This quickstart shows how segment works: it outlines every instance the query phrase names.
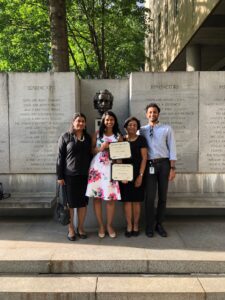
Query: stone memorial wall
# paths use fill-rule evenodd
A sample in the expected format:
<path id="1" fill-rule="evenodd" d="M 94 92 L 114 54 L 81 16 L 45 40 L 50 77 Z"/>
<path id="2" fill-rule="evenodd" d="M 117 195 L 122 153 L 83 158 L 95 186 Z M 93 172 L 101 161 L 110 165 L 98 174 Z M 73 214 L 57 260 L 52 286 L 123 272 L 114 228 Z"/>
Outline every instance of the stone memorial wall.
<path id="1" fill-rule="evenodd" d="M 142 125 L 146 124 L 147 120 L 145 117 L 145 109 L 146 105 L 152 102 L 156 102 L 161 109 L 160 118 L 160 122 L 170 124 L 173 128 L 176 136 L 177 152 L 177 167 L 179 172 L 196 172 L 198 169 L 198 73 L 178 72 L 166 73 L 132 73 L 130 80 L 130 108 L 131 114 L 137 116 L 141 121 Z"/>
<path id="2" fill-rule="evenodd" d="M 200 105 L 199 128 L 199 172 L 225 173 L 225 72 L 200 72 L 200 94 L 199 101 Z"/>
<path id="3" fill-rule="evenodd" d="M 12 173 L 55 173 L 55 167 L 57 148 L 57 143 L 59 135 L 68 128 L 72 115 L 75 110 L 75 77 L 73 73 L 54 73 L 9 74 L 9 88 L 10 118 L 10 164 Z"/>
<path id="4" fill-rule="evenodd" d="M 8 104 L 7 91 L 8 93 L 7 84 L 7 75 L 5 74 L 0 74 L 0 126 L 1 130 L 0 139 L 0 173 L 8 173 L 9 171 L 9 137 L 8 110 Z"/>

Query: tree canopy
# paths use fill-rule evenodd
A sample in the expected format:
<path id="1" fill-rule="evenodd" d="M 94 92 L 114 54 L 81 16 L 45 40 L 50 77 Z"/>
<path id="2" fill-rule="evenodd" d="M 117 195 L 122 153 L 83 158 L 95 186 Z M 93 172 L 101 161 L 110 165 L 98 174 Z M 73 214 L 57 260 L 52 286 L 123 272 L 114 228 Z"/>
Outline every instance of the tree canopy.
<path id="1" fill-rule="evenodd" d="M 70 71 L 74 71 L 82 78 L 119 78 L 125 76 L 131 72 L 141 70 L 144 66 L 145 8 L 141 5 L 144 1 L 129 0 L 67 0 L 66 5 L 69 55 Z M 52 69 L 51 39 L 51 33 L 49 17 L 49 0 L 0 0 L 0 71 L 22 71 L 26 72 L 43 71 L 47 71 Z"/>

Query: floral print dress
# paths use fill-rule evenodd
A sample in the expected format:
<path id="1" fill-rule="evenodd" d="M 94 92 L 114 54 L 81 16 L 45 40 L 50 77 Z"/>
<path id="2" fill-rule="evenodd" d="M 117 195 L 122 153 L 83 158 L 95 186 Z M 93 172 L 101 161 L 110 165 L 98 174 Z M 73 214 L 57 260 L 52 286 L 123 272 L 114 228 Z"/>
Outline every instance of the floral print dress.
<path id="1" fill-rule="evenodd" d="M 88 184 L 86 194 L 86 196 L 100 198 L 104 200 L 121 200 L 120 190 L 118 181 L 111 180 L 111 162 L 109 158 L 109 154 L 108 150 L 104 150 L 104 151 L 97 153 L 92 160 L 90 166 L 88 180 Z M 114 135 L 110 136 L 103 135 L 101 139 L 97 135 L 97 147 L 100 147 L 103 142 L 116 142 L 119 140 Z"/>

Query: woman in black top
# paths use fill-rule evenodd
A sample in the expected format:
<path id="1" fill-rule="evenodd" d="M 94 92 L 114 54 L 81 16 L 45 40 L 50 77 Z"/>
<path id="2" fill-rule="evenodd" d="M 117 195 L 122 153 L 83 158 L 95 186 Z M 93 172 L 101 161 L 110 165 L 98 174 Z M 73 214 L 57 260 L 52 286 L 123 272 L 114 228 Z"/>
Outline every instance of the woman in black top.
<path id="1" fill-rule="evenodd" d="M 58 143 L 57 171 L 58 183 L 60 185 L 65 185 L 66 188 L 68 204 L 70 209 L 70 223 L 68 226 L 68 239 L 73 242 L 76 238 L 73 221 L 74 215 L 74 208 L 77 208 L 78 222 L 78 230 L 77 235 L 81 238 L 88 238 L 83 227 L 87 209 L 87 198 L 85 195 L 87 184 L 88 172 L 91 156 L 91 137 L 86 132 L 86 117 L 81 113 L 76 113 L 73 117 L 70 130 L 60 136 Z"/>
<path id="2" fill-rule="evenodd" d="M 124 159 L 123 163 L 133 164 L 133 181 L 124 183 L 121 183 L 121 192 L 122 200 L 124 203 L 124 207 L 127 224 L 127 227 L 125 233 L 125 237 L 138 236 L 139 232 L 139 222 L 141 207 L 141 203 L 144 199 L 144 194 L 143 175 L 145 170 L 147 159 L 147 144 L 145 139 L 143 136 L 137 135 L 137 132 L 140 128 L 140 121 L 134 117 L 130 117 L 125 121 L 124 126 L 127 133 L 123 140 L 130 142 L 131 152 L 131 159 Z"/>

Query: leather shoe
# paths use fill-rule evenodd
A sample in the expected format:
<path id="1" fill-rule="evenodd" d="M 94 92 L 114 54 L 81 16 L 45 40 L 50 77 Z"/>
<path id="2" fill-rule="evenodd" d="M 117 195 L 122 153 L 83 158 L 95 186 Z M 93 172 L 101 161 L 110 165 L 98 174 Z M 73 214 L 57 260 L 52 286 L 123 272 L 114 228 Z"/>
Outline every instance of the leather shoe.
<path id="1" fill-rule="evenodd" d="M 98 232 L 98 237 L 102 239 L 103 238 L 105 237 L 105 232 L 103 233 Z"/>
<path id="2" fill-rule="evenodd" d="M 146 232 L 146 236 L 150 238 L 152 238 L 154 235 L 153 230 L 149 230 L 147 231 Z"/>
<path id="3" fill-rule="evenodd" d="M 87 239 L 87 234 L 86 233 L 82 233 L 82 234 L 78 232 L 77 233 L 78 237 L 82 239 Z"/>
<path id="4" fill-rule="evenodd" d="M 140 232 L 139 230 L 133 230 L 132 233 L 133 236 L 135 237 L 139 236 Z"/>
<path id="5" fill-rule="evenodd" d="M 132 235 L 132 231 L 130 231 L 126 230 L 125 232 L 125 236 L 128 238 L 130 238 Z"/>
<path id="6" fill-rule="evenodd" d="M 109 237 L 113 239 L 117 237 L 116 232 L 109 233 L 108 231 L 108 233 Z"/>
<path id="7" fill-rule="evenodd" d="M 167 237 L 167 233 L 161 224 L 157 223 L 159 224 L 156 224 L 155 231 L 162 237 Z"/>
<path id="8" fill-rule="evenodd" d="M 80 233 L 78 227 L 77 228 L 77 236 L 82 239 L 86 239 L 87 238 L 87 234 L 85 233 Z"/>
<path id="9" fill-rule="evenodd" d="M 75 241 L 76 240 L 76 236 L 74 235 L 75 236 L 70 236 L 68 232 L 67 237 L 67 239 L 70 241 Z"/>

